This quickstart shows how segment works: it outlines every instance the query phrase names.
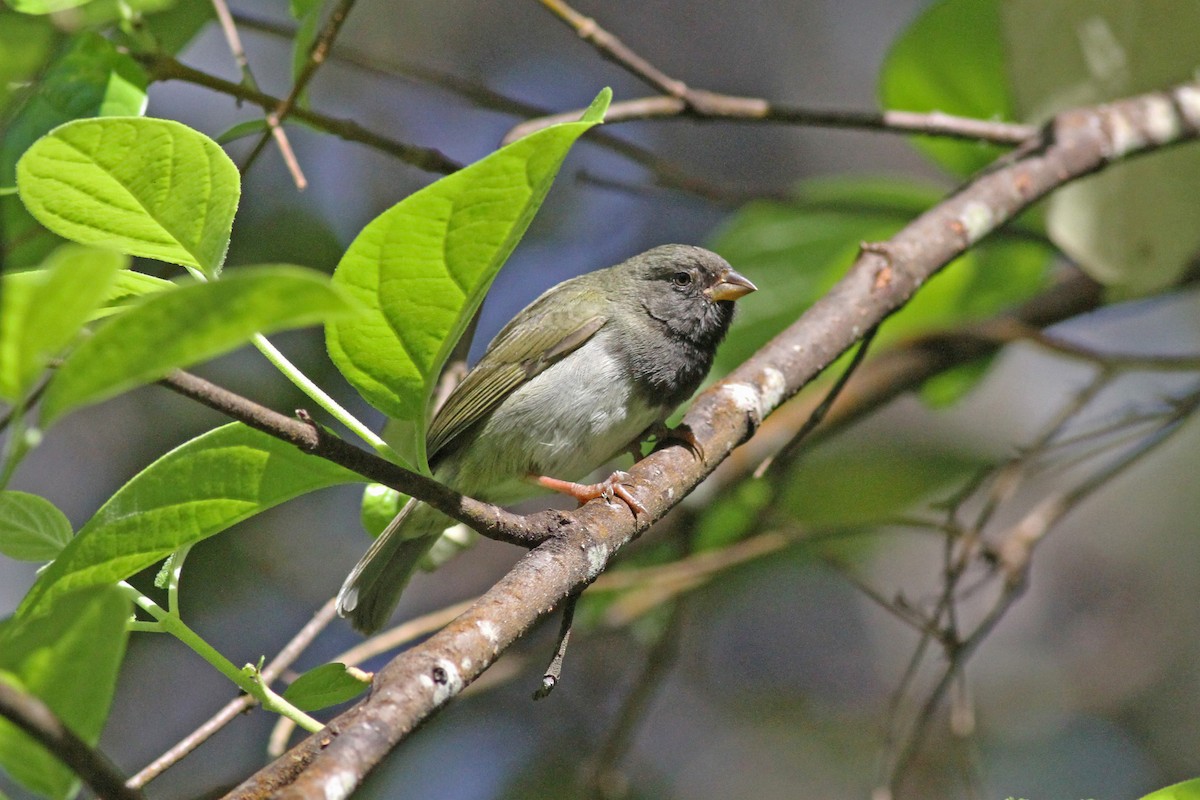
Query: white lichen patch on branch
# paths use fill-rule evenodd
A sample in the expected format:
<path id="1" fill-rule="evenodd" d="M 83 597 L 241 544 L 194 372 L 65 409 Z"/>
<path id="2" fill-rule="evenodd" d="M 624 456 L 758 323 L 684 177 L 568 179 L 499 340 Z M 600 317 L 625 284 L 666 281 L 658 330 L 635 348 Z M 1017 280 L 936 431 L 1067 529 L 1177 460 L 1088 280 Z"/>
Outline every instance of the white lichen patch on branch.
<path id="1" fill-rule="evenodd" d="M 326 800 L 344 800 L 350 796 L 357 786 L 357 780 L 353 772 L 346 770 L 340 770 L 334 772 L 327 777 L 323 783 L 323 795 Z"/>
<path id="2" fill-rule="evenodd" d="M 482 619 L 477 620 L 475 624 L 480 633 L 484 638 L 494 649 L 498 647 L 499 641 L 499 633 L 495 625 L 489 620 Z"/>
<path id="3" fill-rule="evenodd" d="M 1194 84 L 1189 84 L 1176 88 L 1172 93 L 1175 104 L 1180 113 L 1184 116 L 1188 124 L 1194 127 L 1200 127 L 1200 85 Z"/>
<path id="4" fill-rule="evenodd" d="M 602 544 L 595 544 L 586 549 L 586 556 L 588 564 L 587 580 L 594 580 L 602 571 L 606 565 L 609 555 L 607 547 Z"/>
<path id="5" fill-rule="evenodd" d="M 993 230 L 996 223 L 996 218 L 994 212 L 988 204 L 978 201 L 971 201 L 965 205 L 958 219 L 967 238 L 968 245 L 973 245 Z"/>
<path id="6" fill-rule="evenodd" d="M 786 389 L 786 380 L 782 372 L 772 367 L 764 367 L 760 382 L 762 387 L 760 412 L 769 413 L 779 406 L 785 397 Z"/>
<path id="7" fill-rule="evenodd" d="M 418 679 L 422 687 L 432 693 L 432 701 L 435 706 L 442 704 L 462 691 L 464 683 L 457 666 L 447 659 L 438 659 L 433 669 L 429 672 L 421 674 Z"/>
<path id="8" fill-rule="evenodd" d="M 757 387 L 743 383 L 726 383 L 721 388 L 722 393 L 728 396 L 737 409 L 752 417 L 756 424 L 761 422 L 763 409 L 761 396 Z"/>

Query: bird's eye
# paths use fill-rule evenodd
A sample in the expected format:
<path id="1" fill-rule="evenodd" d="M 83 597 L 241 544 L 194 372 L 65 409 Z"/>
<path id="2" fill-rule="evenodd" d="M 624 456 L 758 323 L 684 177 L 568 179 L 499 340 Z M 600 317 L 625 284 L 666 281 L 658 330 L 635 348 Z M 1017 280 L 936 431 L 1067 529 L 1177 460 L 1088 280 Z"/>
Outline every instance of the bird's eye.
<path id="1" fill-rule="evenodd" d="M 672 275 L 671 280 L 674 285 L 678 287 L 683 287 L 688 285 L 691 283 L 692 277 L 690 273 L 685 271 L 679 271 Z"/>

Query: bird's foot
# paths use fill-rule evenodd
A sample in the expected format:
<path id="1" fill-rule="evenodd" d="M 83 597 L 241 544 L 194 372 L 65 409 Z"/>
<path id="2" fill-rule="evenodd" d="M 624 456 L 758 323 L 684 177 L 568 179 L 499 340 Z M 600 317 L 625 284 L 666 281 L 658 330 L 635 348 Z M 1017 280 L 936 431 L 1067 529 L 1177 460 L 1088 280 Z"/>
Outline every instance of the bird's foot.
<path id="1" fill-rule="evenodd" d="M 681 443 L 700 461 L 704 461 L 704 454 L 702 446 L 691 429 L 687 425 L 682 423 L 674 428 L 670 428 L 663 422 L 658 422 L 653 424 L 640 434 L 635 441 L 630 444 L 630 452 L 635 454 L 634 461 L 640 460 L 640 443 L 650 439 L 655 439 L 656 449 L 665 443 L 672 440 Z"/>
<path id="2" fill-rule="evenodd" d="M 536 476 L 536 482 L 546 488 L 575 498 L 581 505 L 597 498 L 602 498 L 611 502 L 614 497 L 620 499 L 636 515 L 646 513 L 645 509 L 623 483 L 633 479 L 627 472 L 616 471 L 605 480 L 594 484 L 583 484 L 542 476 Z"/>

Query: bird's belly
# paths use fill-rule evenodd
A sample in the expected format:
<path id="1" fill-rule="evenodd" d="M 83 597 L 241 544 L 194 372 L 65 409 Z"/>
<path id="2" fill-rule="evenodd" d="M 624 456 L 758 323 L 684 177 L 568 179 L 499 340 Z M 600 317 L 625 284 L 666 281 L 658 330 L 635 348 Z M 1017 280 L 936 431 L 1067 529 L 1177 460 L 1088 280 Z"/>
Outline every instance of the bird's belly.
<path id="1" fill-rule="evenodd" d="M 579 480 L 621 452 L 639 434 L 667 415 L 671 409 L 649 404 L 634 391 L 630 379 L 617 359 L 605 352 L 598 337 L 516 389 L 481 426 L 473 444 L 455 459 L 456 489 L 498 503 L 514 502 L 537 492 L 527 479 L 531 475 L 544 475 L 567 480 Z M 461 478 L 487 475 L 493 478 L 486 486 L 467 486 Z"/>

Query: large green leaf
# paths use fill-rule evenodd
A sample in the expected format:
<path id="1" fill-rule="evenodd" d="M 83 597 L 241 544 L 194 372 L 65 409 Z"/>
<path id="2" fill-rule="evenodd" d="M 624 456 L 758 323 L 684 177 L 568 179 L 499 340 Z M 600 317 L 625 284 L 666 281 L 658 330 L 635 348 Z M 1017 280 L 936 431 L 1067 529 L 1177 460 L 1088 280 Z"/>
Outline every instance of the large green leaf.
<path id="1" fill-rule="evenodd" d="M 22 13 L 42 15 L 68 10 L 86 4 L 92 0 L 5 0 L 14 9 Z"/>
<path id="2" fill-rule="evenodd" d="M 17 560 L 36 561 L 52 561 L 72 538 L 72 528 L 64 514 L 49 501 L 40 496 L 18 491 L 0 491 L 0 553 Z"/>
<path id="3" fill-rule="evenodd" d="M 1195 0 L 1061 0 L 1049 5 L 1038 0 L 1010 0 L 1004 3 L 1002 39 L 1009 55 L 1007 63 L 1019 113 L 1036 122 L 1064 109 L 1160 89 L 1194 78 L 1200 58 L 1200 3 Z M 1143 295 L 1173 284 L 1191 267 L 1200 243 L 1200 149 L 1194 146 L 1176 148 L 1113 167 L 1101 174 L 1072 184 L 1056 192 L 1048 201 L 1046 216 L 1051 239 L 1095 279 L 1113 288 L 1117 296 Z"/>
<path id="4" fill-rule="evenodd" d="M 57 356 L 76 336 L 110 292 L 120 270 L 127 265 L 127 259 L 119 254 L 76 245 L 63 245 L 48 258 L 43 269 L 22 273 L 5 274 L 0 280 L 0 398 L 15 402 L 30 390 L 51 359 Z"/>
<path id="5" fill-rule="evenodd" d="M 881 103 L 885 108 L 923 112 L 935 111 L 982 119 L 1013 120 L 1012 104 L 1005 78 L 1005 52 L 1001 35 L 1000 13 L 996 0 L 939 0 L 928 7 L 893 44 L 883 63 L 879 85 Z M 1006 151 L 995 146 L 930 137 L 914 137 L 916 146 L 945 168 L 958 175 L 972 174 Z"/>
<path id="6" fill-rule="evenodd" d="M 58 127 L 32 145 L 17 163 L 17 181 L 21 199 L 33 215 L 50 230 L 74 241 L 193 267 L 215 276 L 223 261 L 240 192 L 240 179 L 236 166 L 214 141 L 182 124 L 162 119 L 108 117 L 73 121 Z"/>
<path id="7" fill-rule="evenodd" d="M 162 377 L 174 369 L 202 361 L 241 346 L 255 334 L 319 323 L 351 307 L 345 298 L 322 274 L 299 267 L 276 266 L 243 268 L 217 281 L 180 286 L 147 295 L 100 327 L 66 359 L 47 389 L 42 406 L 42 422 L 47 425 L 67 412 L 82 405 L 97 402 Z"/>
<path id="8" fill-rule="evenodd" d="M 568 151 L 577 138 L 602 119 L 612 94 L 605 88 L 579 122 L 556 125 L 519 140 L 473 164 L 414 193 L 369 223 L 353 242 L 337 267 L 333 280 L 363 302 L 368 311 L 330 324 L 326 329 L 328 351 L 338 368 L 369 402 L 394 419 L 394 445 L 409 464 L 425 470 L 425 433 L 429 400 L 441 368 L 497 273 L 536 213 Z"/>
<path id="9" fill-rule="evenodd" d="M 1193 779 L 1162 788 L 1144 796 L 1141 800 L 1200 800 L 1200 779 Z"/>
<path id="10" fill-rule="evenodd" d="M 842 276 L 858 254 L 862 242 L 883 241 L 940 199 L 942 191 L 905 181 L 886 179 L 838 179 L 808 182 L 799 188 L 795 203 L 762 201 L 750 204 L 733 216 L 718 233 L 710 245 L 765 290 L 740 308 L 729 337 L 718 353 L 715 375 L 736 366 L 796 318 Z M 956 260 L 923 287 L 907 306 L 887 320 L 876 341 L 876 346 L 931 329 L 988 315 L 1030 296 L 1042 286 L 1053 249 L 1030 236 L 998 235 Z"/>
<path id="11" fill-rule="evenodd" d="M 140 66 L 127 55 L 118 52 L 110 42 L 97 34 L 86 32 L 72 39 L 70 47 L 51 67 L 11 121 L 0 145 L 0 190 L 15 188 L 15 166 L 18 159 L 34 141 L 60 124 L 79 118 L 105 116 L 139 116 L 145 111 L 147 78 Z"/>
<path id="12" fill-rule="evenodd" d="M 0 622 L 0 679 L 40 698 L 75 734 L 93 746 L 98 740 L 110 706 L 127 639 L 126 623 L 132 611 L 130 602 L 118 588 L 109 585 L 62 596 L 36 621 L 10 619 Z M 6 721 L 0 720 L 0 767 L 24 786 L 46 797 L 64 799 L 73 796 L 79 784 L 73 772 L 41 746 Z"/>
<path id="13" fill-rule="evenodd" d="M 54 562 L 41 573 L 17 612 L 28 617 L 57 597 L 76 589 L 123 580 L 160 560 L 181 547 L 198 542 L 256 514 L 294 497 L 334 485 L 365 481 L 363 477 L 323 459 L 306 454 L 291 445 L 239 423 L 232 423 L 204 434 L 167 453 L 130 480 L 90 519 Z"/>

